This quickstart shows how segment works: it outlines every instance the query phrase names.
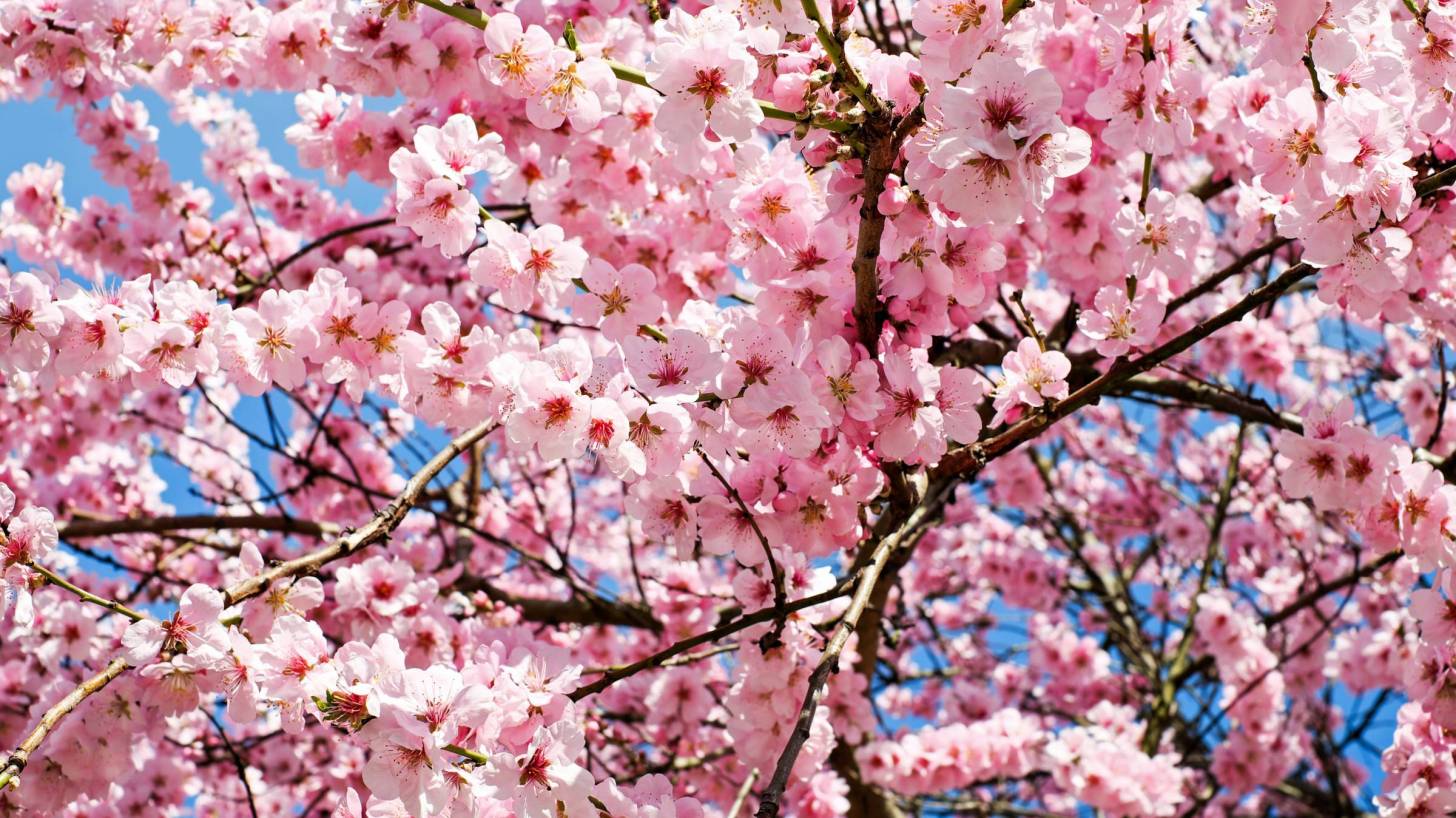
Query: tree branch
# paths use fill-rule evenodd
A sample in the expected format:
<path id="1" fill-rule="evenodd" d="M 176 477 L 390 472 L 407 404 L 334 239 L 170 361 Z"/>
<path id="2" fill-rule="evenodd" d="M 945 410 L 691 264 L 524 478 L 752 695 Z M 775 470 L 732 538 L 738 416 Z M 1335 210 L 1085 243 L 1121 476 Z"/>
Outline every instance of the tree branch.
<path id="1" fill-rule="evenodd" d="M 859 341 L 872 357 L 877 353 L 880 328 L 879 280 L 877 268 L 886 218 L 878 209 L 878 200 L 884 189 L 898 149 L 888 129 L 881 123 L 883 132 L 870 140 L 869 151 L 864 164 L 859 223 L 856 241 L 856 254 L 852 263 L 855 285 L 855 297 L 853 311 Z"/>
<path id="2" fill-rule="evenodd" d="M 314 572 L 329 562 L 352 554 L 368 546 L 386 539 L 403 520 L 427 486 L 449 463 L 496 428 L 496 421 L 489 420 L 474 427 L 452 440 L 412 477 L 398 497 L 376 513 L 369 523 L 322 548 L 279 564 L 264 572 L 237 582 L 224 591 L 225 604 L 231 606 L 262 593 L 275 581 Z"/>
<path id="3" fill-rule="evenodd" d="M 338 526 L 283 516 L 261 515 L 203 515 L 199 514 L 162 517 L 148 517 L 68 521 L 59 527 L 59 538 L 67 540 L 103 537 L 121 534 L 144 533 L 160 533 L 177 531 L 235 529 L 282 532 L 311 537 L 322 537 L 338 532 Z"/>
<path id="4" fill-rule="evenodd" d="M 796 724 L 776 764 L 771 778 L 760 799 L 757 818 L 777 818 L 781 800 L 798 756 L 810 736 L 813 719 L 824 694 L 828 677 L 838 669 L 839 657 L 863 614 L 882 583 L 893 578 L 893 571 L 885 571 L 899 551 L 912 547 L 927 516 L 929 505 L 923 505 L 911 513 L 905 524 L 895 533 L 876 542 L 854 585 L 854 590 L 849 606 L 837 626 L 808 681 L 808 685 Z"/>
<path id="5" fill-rule="evenodd" d="M 759 770 L 755 767 L 745 779 L 737 792 L 733 801 L 724 818 L 736 818 L 742 810 L 753 787 L 759 776 Z"/>
<path id="6" fill-rule="evenodd" d="M 259 818 L 253 791 L 247 776 L 248 766 L 226 732 L 224 726 L 211 711 L 207 706 L 200 708 L 217 731 L 226 750 L 230 756 L 244 790 L 250 813 L 252 818 Z"/>
<path id="7" fill-rule="evenodd" d="M 455 583 L 455 588 L 469 593 L 480 592 L 495 602 L 520 608 L 522 617 L 528 621 L 546 624 L 571 624 L 615 626 L 637 628 L 660 632 L 663 626 L 645 606 L 614 600 L 607 600 L 593 594 L 587 593 L 564 600 L 520 596 L 501 589 L 481 577 L 465 576 Z"/>
<path id="8" fill-rule="evenodd" d="M 408 482 L 396 499 L 378 511 L 369 523 L 328 545 L 313 552 L 279 564 L 256 576 L 239 581 L 224 591 L 225 606 L 230 606 L 263 593 L 274 581 L 315 571 L 329 562 L 352 554 L 367 546 L 384 540 L 402 521 L 430 481 L 461 453 L 492 431 L 496 426 L 495 421 L 487 421 L 474 427 L 454 439 L 421 468 Z M 10 756 L 5 767 L 0 770 L 0 790 L 16 778 L 27 764 L 30 756 L 54 728 L 85 699 L 102 689 L 127 669 L 125 659 L 118 657 L 110 662 L 101 672 L 81 683 L 45 714 L 40 722 Z"/>
<path id="9" fill-rule="evenodd" d="M 311 252 L 337 239 L 368 230 L 393 225 L 395 221 L 393 215 L 339 228 L 303 245 L 296 251 L 271 268 L 267 276 L 259 280 L 245 290 L 244 295 L 266 288 L 290 266 Z"/>
<path id="10" fill-rule="evenodd" d="M 1383 554 L 1374 561 L 1333 580 L 1320 583 L 1283 608 L 1264 617 L 1262 621 L 1266 627 L 1272 627 L 1286 621 L 1301 611 L 1313 605 L 1331 593 L 1344 589 L 1380 572 L 1400 559 L 1405 554 L 1400 549 Z"/>
<path id="11" fill-rule="evenodd" d="M 695 445 L 694 450 L 707 466 L 711 473 L 734 501 L 742 514 L 746 517 L 764 552 L 774 587 L 775 607 L 782 610 L 787 605 L 787 595 L 784 573 L 776 558 L 770 543 L 757 521 L 757 517 L 748 507 L 737 490 L 733 487 L 707 454 L 701 447 Z M 783 621 L 781 618 L 779 629 L 775 634 L 775 639 L 781 631 Z"/>
<path id="12" fill-rule="evenodd" d="M 29 562 L 27 566 L 42 576 L 46 582 L 69 592 L 82 600 L 119 614 L 133 621 L 140 621 L 148 617 L 119 602 L 99 596 L 79 587 L 47 568 L 37 563 Z"/>
<path id="13" fill-rule="evenodd" d="M 1275 300 L 1300 281 L 1315 274 L 1316 268 L 1302 262 L 1289 268 L 1274 280 L 1252 291 L 1230 308 L 1201 322 L 1163 345 L 1133 360 L 1114 364 L 1108 371 L 1074 392 L 1068 397 L 1018 422 L 1006 430 L 987 439 L 948 454 L 935 469 L 932 476 L 972 476 L 988 462 L 1009 452 L 1040 435 L 1042 431 L 1081 408 L 1099 401 L 1102 396 L 1136 376 L 1153 369 L 1221 329 L 1234 323 L 1260 306 Z"/>
<path id="14" fill-rule="evenodd" d="M 750 613 L 710 630 L 679 641 L 641 660 L 605 671 L 600 679 L 578 688 L 569 695 L 572 700 L 577 701 L 604 690 L 612 685 L 645 669 L 660 666 L 664 661 L 701 645 L 709 643 L 757 624 L 769 622 L 783 614 L 770 606 Z M 784 609 L 789 613 L 819 605 L 844 596 L 856 581 L 852 578 L 822 592 L 790 602 Z"/>
<path id="15" fill-rule="evenodd" d="M 99 691 L 126 670 L 127 664 L 123 658 L 115 658 L 98 673 L 81 683 L 46 712 L 36 726 L 10 755 L 4 767 L 0 769 L 0 792 L 17 780 L 29 761 L 30 757 L 62 720 L 90 696 Z"/>

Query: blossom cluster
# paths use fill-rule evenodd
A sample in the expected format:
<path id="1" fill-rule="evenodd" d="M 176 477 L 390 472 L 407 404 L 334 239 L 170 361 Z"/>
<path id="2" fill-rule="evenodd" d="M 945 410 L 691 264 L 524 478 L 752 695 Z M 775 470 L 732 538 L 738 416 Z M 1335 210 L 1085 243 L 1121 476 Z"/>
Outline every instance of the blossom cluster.
<path id="1" fill-rule="evenodd" d="M 933 0 L 864 2 L 354 0 L 17 3 L 0 8 L 0 105 L 59 104 L 107 193 L 74 197 L 77 168 L 26 157 L 7 176 L 0 245 L 0 816 L 333 814 L 339 818 L 691 818 L 921 814 L 1434 816 L 1456 806 L 1456 272 L 1456 5 L 1438 0 Z M 248 111 L 255 91 L 290 95 L 296 113 L 274 144 Z M 198 137 L 200 178 L 177 162 L 174 130 Z"/>

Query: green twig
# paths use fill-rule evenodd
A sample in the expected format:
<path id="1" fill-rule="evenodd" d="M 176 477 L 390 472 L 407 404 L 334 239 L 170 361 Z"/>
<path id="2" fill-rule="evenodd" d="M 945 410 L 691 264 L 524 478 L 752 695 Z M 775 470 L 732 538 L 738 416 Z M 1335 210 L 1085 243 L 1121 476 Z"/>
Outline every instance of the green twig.
<path id="1" fill-rule="evenodd" d="M 82 589 L 54 572 L 37 563 L 31 562 L 26 565 L 43 577 L 47 583 L 66 590 L 84 601 L 97 605 L 134 621 L 140 621 L 148 618 L 143 614 L 138 612 L 119 602 L 102 597 Z"/>

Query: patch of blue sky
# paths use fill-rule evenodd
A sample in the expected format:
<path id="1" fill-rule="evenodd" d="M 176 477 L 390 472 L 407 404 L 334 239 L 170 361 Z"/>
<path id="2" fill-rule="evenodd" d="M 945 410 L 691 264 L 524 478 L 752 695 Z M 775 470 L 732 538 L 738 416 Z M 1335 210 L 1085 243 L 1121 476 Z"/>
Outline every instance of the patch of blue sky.
<path id="1" fill-rule="evenodd" d="M 75 207 L 92 195 L 114 203 L 126 204 L 126 191 L 108 184 L 94 165 L 94 151 L 76 136 L 74 112 L 44 98 L 35 101 L 13 100 L 0 102 L 0 121 L 17 125 L 0 130 L 0 147 L 7 159 L 1 170 L 7 176 L 30 163 L 57 162 L 65 166 L 64 195 L 69 206 Z M 157 143 L 174 179 L 189 181 L 210 191 L 216 199 L 215 213 L 232 206 L 217 183 L 204 175 L 202 161 L 204 145 L 201 135 L 186 123 L 174 122 L 166 101 L 149 90 L 128 91 L 126 98 L 143 102 L 149 110 L 148 123 L 157 129 Z M 230 96 L 236 106 L 250 115 L 259 132 L 259 145 L 268 150 L 273 160 L 296 176 L 325 184 L 324 172 L 299 166 L 296 152 L 283 135 L 286 128 L 297 120 L 292 93 L 257 93 Z M 293 404 L 276 389 L 267 397 L 243 397 L 232 416 L 249 433 L 271 443 L 274 438 L 266 403 L 272 403 L 277 424 L 288 434 L 292 431 Z M 198 513 L 212 510 L 202 499 L 189 471 L 170 458 L 160 454 L 152 457 L 152 469 L 167 483 L 161 498 L 179 513 Z M 328 188 L 365 214 L 379 210 L 386 191 L 351 175 L 345 184 Z M 257 474 L 272 481 L 274 452 L 256 442 L 249 444 L 248 463 Z M 442 446 L 449 437 L 439 429 L 419 428 L 414 442 L 432 448 Z M 115 569 L 76 552 L 83 566 L 104 576 L 115 576 Z M 398 103 L 398 99 L 369 99 L 368 108 L 385 109 Z M 19 259 L 7 254 L 2 259 L 12 269 L 24 269 Z M 89 284 L 71 270 L 61 270 L 63 276 L 84 285 Z M 114 287 L 120 282 L 109 278 L 101 286 Z M 406 459 L 410 453 L 400 451 L 395 454 Z"/>

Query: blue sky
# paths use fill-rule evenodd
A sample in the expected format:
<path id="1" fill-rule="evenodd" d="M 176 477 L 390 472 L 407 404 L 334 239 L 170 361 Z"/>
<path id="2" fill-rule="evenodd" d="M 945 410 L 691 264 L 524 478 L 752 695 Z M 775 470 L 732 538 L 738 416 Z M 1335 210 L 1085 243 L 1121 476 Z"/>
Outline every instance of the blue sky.
<path id="1" fill-rule="evenodd" d="M 75 136 L 72 111 L 57 109 L 52 99 L 42 98 L 34 102 L 16 101 L 0 102 L 0 121 L 7 126 L 0 130 L 0 155 L 6 157 L 2 167 L 6 176 L 28 163 L 43 163 L 49 158 L 66 165 L 65 196 L 73 206 L 89 195 L 101 195 L 113 201 L 125 201 L 125 193 L 104 183 L 91 164 L 91 149 Z M 323 182 L 323 172 L 304 169 L 297 164 L 295 151 L 284 137 L 284 129 L 298 120 L 291 92 L 257 92 L 231 96 L 236 105 L 251 114 L 260 131 L 260 144 L 270 151 L 274 160 L 298 176 Z M 126 98 L 145 102 L 150 112 L 150 124 L 158 129 L 161 153 L 171 164 L 173 178 L 193 181 L 220 195 L 219 189 L 204 177 L 201 164 L 202 140 L 189 126 L 172 122 L 167 104 L 153 92 L 130 92 Z M 382 200 L 382 190 L 359 180 L 355 175 L 342 189 L 334 188 L 334 193 L 353 202 L 362 212 L 373 212 Z"/>
<path id="2" fill-rule="evenodd" d="M 63 192 L 68 206 L 77 207 L 87 196 L 100 196 L 112 202 L 126 203 L 125 191 L 107 184 L 92 165 L 93 151 L 76 136 L 72 111 L 57 108 L 53 100 L 43 97 L 33 102 L 19 101 L 0 102 L 0 121 L 8 126 L 0 130 L 0 154 L 6 158 L 0 169 L 6 177 L 28 164 L 53 160 L 66 166 Z M 149 107 L 149 124 L 158 129 L 158 143 L 162 156 L 170 163 L 173 179 L 187 180 L 211 190 L 217 200 L 213 211 L 218 214 L 230 207 L 219 187 L 204 177 L 201 159 L 204 146 L 199 135 L 187 125 L 172 122 L 168 105 L 153 92 L 128 92 L 128 99 L 140 99 Z M 324 183 L 323 172 L 299 167 L 294 148 L 284 139 L 284 130 L 297 120 L 291 92 L 233 95 L 234 104 L 251 114 L 259 130 L 260 144 L 272 154 L 273 160 L 296 175 Z M 152 465 L 169 484 L 163 497 L 181 512 L 205 510 L 203 505 L 186 491 L 189 484 L 186 472 L 166 458 L 155 457 Z M 377 210 L 384 192 L 354 176 L 341 188 L 330 188 L 366 214 Z M 267 430 L 260 399 L 244 399 L 239 411 L 239 420 L 251 429 Z M 267 474 L 266 452 L 254 449 L 252 463 L 261 473 Z M 275 402 L 286 428 L 291 405 L 285 400 Z M 6 261 L 13 264 L 18 260 L 7 254 Z"/>

